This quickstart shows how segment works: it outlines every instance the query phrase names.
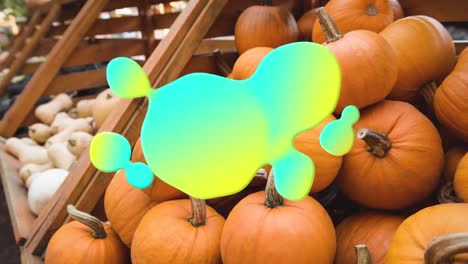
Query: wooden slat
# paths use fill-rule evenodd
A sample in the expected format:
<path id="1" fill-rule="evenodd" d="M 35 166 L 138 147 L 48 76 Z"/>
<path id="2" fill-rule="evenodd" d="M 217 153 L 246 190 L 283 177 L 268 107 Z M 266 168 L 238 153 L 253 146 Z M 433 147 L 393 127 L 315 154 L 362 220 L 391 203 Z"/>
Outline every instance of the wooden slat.
<path id="1" fill-rule="evenodd" d="M 457 40 L 455 41 L 455 45 L 457 53 L 458 54 L 460 54 L 464 49 L 468 47 L 468 40 Z"/>
<path id="2" fill-rule="evenodd" d="M 152 13 L 151 0 L 144 0 L 139 3 L 138 11 L 141 23 L 141 29 L 142 37 L 145 42 L 145 54 L 146 58 L 149 57 L 156 46 L 157 45 L 153 28 Z"/>
<path id="3" fill-rule="evenodd" d="M 208 54 L 212 54 L 214 50 L 219 49 L 221 53 L 236 53 L 237 51 L 234 40 L 233 36 L 232 38 L 226 39 L 206 39 L 202 41 L 202 42 L 195 53 L 194 56 L 202 56 Z"/>
<path id="4" fill-rule="evenodd" d="M 0 171 L 2 183 L 13 229 L 15 240 L 18 245 L 22 245 L 25 243 L 26 239 L 30 232 L 34 221 L 35 221 L 36 217 L 29 209 L 27 198 L 27 191 L 23 186 L 18 172 L 20 165 L 18 161 L 15 158 L 4 152 L 4 146 L 2 146 L 0 153 Z"/>
<path id="5" fill-rule="evenodd" d="M 21 248 L 20 251 L 20 258 L 21 264 L 44 264 L 44 261 L 42 257 L 37 256 L 33 255 Z"/>
<path id="6" fill-rule="evenodd" d="M 189 74 L 195 72 L 202 72 L 214 74 L 219 75 L 223 75 L 218 66 L 215 59 L 214 55 L 208 56 L 196 56 L 192 57 L 181 73 L 183 75 Z M 238 55 L 234 53 L 224 54 L 223 58 L 226 62 L 231 68 L 235 61 L 238 57 Z"/>
<path id="7" fill-rule="evenodd" d="M 153 85 L 157 87 L 162 86 L 164 81 L 179 75 L 201 41 L 207 30 L 212 24 L 227 0 L 191 0 L 188 5 L 174 23 L 169 34 L 162 41 L 148 59 L 143 68 Z M 92 200 L 97 201 L 104 191 L 108 183 L 99 183 L 95 182 L 102 174 L 96 170 L 89 160 L 89 153 L 85 153 L 78 161 L 58 192 L 54 196 L 35 223 L 29 239 L 26 244 L 28 251 L 38 254 L 42 253 L 50 237 L 65 220 L 66 216 L 66 205 L 78 201 L 83 192 L 89 194 L 88 198 Z M 136 142 L 139 133 L 132 132 L 131 127 L 139 128 L 141 124 L 141 114 L 134 115 L 138 111 L 142 110 L 144 99 L 136 99 L 132 100 L 122 99 L 98 132 L 109 131 L 120 133 L 126 137 L 132 145 Z M 93 208 L 82 208 L 80 204 L 75 204 L 78 208 L 89 212 Z M 163 71 L 169 67 L 172 71 Z M 183 45 L 184 49 L 176 48 Z M 85 190 L 95 190 L 89 193 Z"/>
<path id="8" fill-rule="evenodd" d="M 72 23 L 59 42 L 54 47 L 48 56 L 47 61 L 40 66 L 26 86 L 23 92 L 24 96 L 19 96 L 7 113 L 4 116 L 0 123 L 0 136 L 9 137 L 13 135 L 31 111 L 35 103 L 44 92 L 53 80 L 59 70 L 66 61 L 83 38 L 85 34 L 90 28 L 100 12 L 109 0 L 89 0 Z"/>
<path id="9" fill-rule="evenodd" d="M 90 30 L 90 31 L 86 33 L 87 36 L 91 36 L 109 34 L 115 34 L 119 33 L 128 32 L 139 31 L 141 27 L 140 20 L 139 16 L 127 16 L 123 17 L 104 19 L 98 19 Z M 49 35 L 51 36 L 62 35 L 68 27 L 69 26 L 63 25 L 52 27 Z"/>
<path id="10" fill-rule="evenodd" d="M 165 29 L 170 27 L 173 23 L 180 13 L 167 13 L 165 14 L 159 14 L 155 15 L 152 17 L 153 23 L 153 28 L 156 29 Z"/>
<path id="11" fill-rule="evenodd" d="M 47 96 L 54 95 L 65 92 L 69 92 L 82 90 L 99 87 L 107 85 L 106 75 L 105 73 L 106 71 L 104 67 L 103 69 L 88 71 L 57 76 L 52 82 L 45 92 L 44 92 L 43 96 Z"/>
<path id="12" fill-rule="evenodd" d="M 38 56 L 44 56 L 48 54 L 59 40 L 60 39 L 54 38 L 43 38 L 39 43 L 37 47 L 34 51 L 31 57 Z"/>
<path id="13" fill-rule="evenodd" d="M 423 1 L 419 0 L 399 0 L 399 1 L 403 8 L 404 12 L 406 16 L 415 15 L 426 15 L 434 18 L 441 22 L 459 22 L 468 21 L 467 2 L 466 0 L 427 0 Z"/>
<path id="14" fill-rule="evenodd" d="M 130 0 L 113 0 L 109 2 L 109 4 L 105 7 L 104 11 L 108 11 L 118 9 L 129 7 L 135 7 L 138 5 L 138 1 Z M 151 4 L 168 3 L 173 1 L 175 0 L 151 0 Z"/>

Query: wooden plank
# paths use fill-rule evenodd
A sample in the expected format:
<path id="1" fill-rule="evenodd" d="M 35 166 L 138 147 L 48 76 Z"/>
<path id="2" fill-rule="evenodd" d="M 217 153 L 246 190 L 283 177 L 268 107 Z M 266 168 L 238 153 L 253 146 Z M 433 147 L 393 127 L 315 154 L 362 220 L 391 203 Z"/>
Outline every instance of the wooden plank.
<path id="1" fill-rule="evenodd" d="M 157 87 L 161 86 L 164 80 L 169 80 L 171 76 L 166 77 L 161 75 L 179 75 L 187 62 L 199 44 L 195 40 L 201 40 L 208 29 L 225 4 L 227 0 L 191 0 L 187 6 L 174 23 L 169 34 L 161 42 L 156 49 L 148 59 L 143 68 L 153 85 Z M 66 205 L 78 201 L 87 185 L 88 190 L 98 187 L 102 192 L 108 183 L 93 184 L 102 174 L 96 170 L 89 160 L 89 153 L 85 152 L 74 167 L 60 189 L 54 196 L 34 225 L 33 230 L 26 244 L 27 249 L 36 254 L 42 254 L 51 236 L 64 222 L 66 218 Z M 109 131 L 120 133 L 126 137 L 132 145 L 136 142 L 139 133 L 132 133 L 131 127 L 141 127 L 140 121 L 135 113 L 144 107 L 145 100 L 141 98 L 132 100 L 122 99 L 98 132 Z M 95 192 L 89 194 L 89 199 L 97 201 L 103 193 Z M 171 68 L 173 72 L 169 71 L 162 71 L 166 67 Z M 185 49 L 178 49 L 178 45 L 184 45 Z M 79 209 L 84 210 L 79 204 L 75 204 Z M 92 208 L 85 208 L 88 212 Z M 190 41 L 192 45 L 187 45 Z M 183 52 L 183 56 L 178 54 Z M 178 60 L 171 59 L 178 58 Z"/>
<path id="2" fill-rule="evenodd" d="M 38 56 L 44 56 L 48 54 L 59 40 L 58 38 L 45 38 L 41 40 L 37 47 L 34 51 L 31 57 Z"/>
<path id="3" fill-rule="evenodd" d="M 403 8 L 405 16 L 416 15 L 426 15 L 434 18 L 441 22 L 459 22 L 468 21 L 467 2 L 466 0 L 446 0 L 442 1 L 438 0 L 427 0 L 423 1 L 419 0 L 399 0 L 399 1 Z"/>
<path id="4" fill-rule="evenodd" d="M 109 4 L 105 7 L 104 11 L 108 11 L 118 9 L 129 7 L 135 7 L 138 5 L 137 1 L 131 0 L 113 0 L 109 2 Z M 155 5 L 156 4 L 165 3 L 169 3 L 175 0 L 151 0 L 151 4 Z"/>
<path id="5" fill-rule="evenodd" d="M 43 94 L 43 96 L 47 96 L 54 95 L 65 92 L 69 92 L 82 90 L 99 87 L 105 86 L 107 85 L 106 74 L 106 68 L 96 70 L 88 71 L 57 76 Z"/>
<path id="6" fill-rule="evenodd" d="M 152 17 L 153 23 L 153 28 L 156 29 L 165 29 L 170 27 L 173 23 L 180 13 L 167 13 L 165 14 L 159 14 L 155 15 Z"/>
<path id="7" fill-rule="evenodd" d="M 193 56 L 182 71 L 181 76 L 195 72 L 202 72 L 214 74 L 224 76 L 224 75 L 220 70 L 216 62 L 215 56 L 213 54 L 209 56 L 206 55 L 202 56 Z M 224 54 L 222 55 L 227 64 L 232 67 L 235 61 L 238 57 L 238 54 L 234 53 L 230 53 L 228 54 Z"/>
<path id="8" fill-rule="evenodd" d="M 37 256 L 33 255 L 27 251 L 22 248 L 20 248 L 20 258 L 21 264 L 44 264 L 44 261 L 42 257 Z"/>
<path id="9" fill-rule="evenodd" d="M 455 45 L 457 53 L 458 54 L 460 54 L 464 49 L 468 47 L 468 40 L 455 40 L 454 43 L 455 41 Z"/>
<path id="10" fill-rule="evenodd" d="M 119 33 L 128 32 L 139 31 L 141 27 L 140 20 L 139 16 L 124 16 L 126 17 L 121 17 L 105 19 L 98 19 L 90 30 L 90 31 L 86 33 L 87 36 L 91 36 L 109 34 L 115 34 Z M 62 35 L 68 27 L 67 25 L 61 25 L 51 28 L 50 36 Z"/>
<path id="11" fill-rule="evenodd" d="M 232 37 L 228 39 L 204 39 L 198 48 L 194 55 L 195 56 L 200 56 L 212 54 L 214 50 L 219 49 L 221 53 L 236 53 L 237 51 L 234 40 L 234 37 Z"/>
<path id="12" fill-rule="evenodd" d="M 0 171 L 2 183 L 13 229 L 13 233 L 15 238 L 16 243 L 20 246 L 24 244 L 30 232 L 36 217 L 29 209 L 27 198 L 27 191 L 23 186 L 18 172 L 20 165 L 18 161 L 10 155 L 4 152 L 4 146 L 2 144 L 0 154 Z"/>
<path id="13" fill-rule="evenodd" d="M 145 58 L 149 57 L 156 46 L 157 45 L 153 28 L 152 13 L 152 9 L 150 0 L 144 0 L 140 2 L 138 9 L 139 15 L 141 23 L 141 29 L 142 37 L 145 42 Z"/>
<path id="14" fill-rule="evenodd" d="M 24 96 L 19 96 L 10 109 L 4 116 L 0 123 L 0 135 L 4 137 L 9 137 L 13 135 L 27 116 L 32 110 L 35 103 L 44 92 L 53 80 L 59 70 L 66 61 L 83 38 L 85 34 L 90 28 L 100 12 L 109 0 L 88 0 L 85 5 L 58 43 L 54 47 L 48 56 L 47 61 L 40 66 L 26 86 L 23 92 Z"/>

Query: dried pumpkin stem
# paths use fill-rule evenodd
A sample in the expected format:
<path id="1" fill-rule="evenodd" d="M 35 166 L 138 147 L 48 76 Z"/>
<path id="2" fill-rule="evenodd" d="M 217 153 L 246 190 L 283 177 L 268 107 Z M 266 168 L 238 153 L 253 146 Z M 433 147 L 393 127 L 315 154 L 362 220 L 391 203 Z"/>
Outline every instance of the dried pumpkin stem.
<path id="1" fill-rule="evenodd" d="M 392 145 L 387 136 L 381 133 L 368 129 L 360 129 L 358 132 L 357 137 L 362 140 L 366 142 L 367 146 L 367 150 L 377 157 L 381 158 L 385 157 L 385 156 L 388 151 L 392 146 Z"/>
<path id="2" fill-rule="evenodd" d="M 273 169 L 272 168 L 268 177 L 265 190 L 265 206 L 270 207 L 268 208 L 273 208 L 284 205 L 284 201 L 282 196 L 278 193 L 275 186 L 274 179 Z"/>
<path id="3" fill-rule="evenodd" d="M 195 198 L 190 196 L 191 205 L 192 211 L 192 215 L 190 219 L 189 220 L 191 224 L 195 227 L 198 227 L 206 224 L 206 204 L 205 200 Z"/>
<path id="4" fill-rule="evenodd" d="M 87 226 L 92 230 L 92 234 L 93 238 L 98 239 L 103 239 L 107 237 L 107 235 L 104 227 L 102 223 L 99 219 L 84 212 L 78 210 L 75 206 L 71 205 L 68 205 L 67 208 L 68 213 L 71 218 Z"/>
<path id="5" fill-rule="evenodd" d="M 468 233 L 457 233 L 438 237 L 433 240 L 428 246 L 425 252 L 424 259 L 426 264 L 448 264 L 452 263 L 452 259 L 455 255 L 463 253 L 468 253 Z"/>
<path id="6" fill-rule="evenodd" d="M 327 12 L 324 7 L 321 7 L 317 9 L 317 16 L 322 29 L 326 37 L 328 43 L 336 41 L 342 38 L 343 36 L 338 27 L 334 21 Z"/>
<path id="7" fill-rule="evenodd" d="M 439 203 L 443 204 L 444 203 L 459 203 L 463 202 L 456 194 L 454 190 L 453 181 L 451 181 L 446 183 L 439 189 L 437 198 Z"/>
<path id="8" fill-rule="evenodd" d="M 368 15 L 371 16 L 376 16 L 379 12 L 379 11 L 376 7 L 376 6 L 372 4 L 368 4 L 370 5 L 367 5 L 366 10 Z"/>
<path id="9" fill-rule="evenodd" d="M 355 246 L 355 251 L 357 259 L 357 264 L 372 264 L 371 257 L 368 249 L 366 245 L 360 244 Z"/>
<path id="10" fill-rule="evenodd" d="M 217 49 L 212 53 L 214 53 L 215 59 L 216 64 L 218 68 L 224 76 L 225 76 L 229 75 L 232 71 L 231 67 L 229 66 L 222 56 L 220 51 L 221 50 Z"/>

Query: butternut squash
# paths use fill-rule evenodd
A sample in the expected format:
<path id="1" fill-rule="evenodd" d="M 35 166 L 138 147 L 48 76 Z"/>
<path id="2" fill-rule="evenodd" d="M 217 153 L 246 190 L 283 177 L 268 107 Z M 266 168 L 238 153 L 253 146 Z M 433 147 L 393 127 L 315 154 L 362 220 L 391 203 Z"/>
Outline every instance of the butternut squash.
<path id="1" fill-rule="evenodd" d="M 75 119 L 79 118 L 79 115 L 76 107 L 72 108 L 66 113 L 72 118 Z"/>
<path id="2" fill-rule="evenodd" d="M 50 126 L 51 126 L 52 129 L 54 134 L 56 134 L 62 130 L 66 127 L 67 127 L 76 119 L 71 118 L 68 114 L 64 112 L 61 112 L 57 114 L 54 119 Z"/>
<path id="3" fill-rule="evenodd" d="M 40 123 L 36 123 L 28 127 L 28 133 L 29 137 L 38 143 L 41 144 L 45 143 L 49 137 L 50 138 L 53 134 L 53 131 L 51 127 L 45 124 Z"/>
<path id="4" fill-rule="evenodd" d="M 75 119 L 71 118 L 68 114 L 64 113 L 59 113 L 54 120 L 54 121 L 51 126 L 53 130 L 54 134 L 56 134 L 62 131 L 67 128 L 73 128 L 75 132 L 76 131 L 81 131 L 89 133 L 93 133 L 94 132 L 94 128 L 92 125 L 92 119 L 86 118 L 81 118 Z"/>
<path id="5" fill-rule="evenodd" d="M 55 96 L 50 102 L 40 105 L 36 108 L 35 113 L 36 117 L 42 122 L 49 125 L 53 122 L 54 118 L 58 113 L 63 111 L 67 111 L 72 108 L 73 104 L 71 97 L 64 93 Z"/>
<path id="6" fill-rule="evenodd" d="M 76 158 L 67 148 L 66 144 L 61 142 L 56 142 L 47 147 L 47 151 L 48 153 L 49 159 L 56 169 L 57 168 L 63 169 L 65 170 L 69 170 L 72 166 L 76 160 Z"/>
<path id="7" fill-rule="evenodd" d="M 79 131 L 73 133 L 70 137 L 67 142 L 67 147 L 70 152 L 77 157 L 80 157 L 83 152 L 89 145 L 93 137 L 91 134 L 85 132 Z"/>
<path id="8" fill-rule="evenodd" d="M 22 141 L 27 144 L 29 145 L 33 145 L 37 146 L 39 144 L 36 141 L 31 138 L 27 137 L 23 137 L 25 138 L 21 138 L 21 142 Z"/>
<path id="9" fill-rule="evenodd" d="M 79 117 L 83 118 L 92 116 L 93 107 L 96 101 L 96 99 L 85 99 L 78 102 L 77 101 L 76 107 L 78 114 Z"/>
<path id="10" fill-rule="evenodd" d="M 54 143 L 65 143 L 70 137 L 73 132 L 75 132 L 74 128 L 72 127 L 68 127 L 48 139 L 44 145 L 47 147 Z"/>
<path id="11" fill-rule="evenodd" d="M 32 175 L 36 173 L 45 171 L 46 170 L 54 168 L 52 163 L 50 162 L 45 164 L 40 165 L 36 164 L 27 164 L 21 167 L 19 173 L 21 179 L 23 183 L 26 187 L 26 182 L 30 177 Z"/>
<path id="12" fill-rule="evenodd" d="M 40 146 L 36 146 L 30 145 L 15 137 L 13 137 L 6 140 L 5 149 L 6 151 L 16 157 L 19 161 L 21 166 L 31 163 L 40 165 L 45 164 L 49 162 L 47 151 L 44 147 Z"/>
<path id="13" fill-rule="evenodd" d="M 96 128 L 99 129 L 102 125 L 108 116 L 118 103 L 120 99 L 119 97 L 115 96 L 111 90 L 110 89 L 106 89 L 97 96 L 92 111 L 95 123 Z"/>

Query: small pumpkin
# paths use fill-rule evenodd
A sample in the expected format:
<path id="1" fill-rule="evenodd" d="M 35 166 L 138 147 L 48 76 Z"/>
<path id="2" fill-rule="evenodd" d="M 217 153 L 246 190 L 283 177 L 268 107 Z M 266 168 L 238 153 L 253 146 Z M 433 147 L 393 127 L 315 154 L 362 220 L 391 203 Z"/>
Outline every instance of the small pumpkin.
<path id="1" fill-rule="evenodd" d="M 387 99 L 409 101 L 414 100 L 419 90 L 426 84 L 432 81 L 438 82 L 444 79 L 453 69 L 455 65 L 456 59 L 455 47 L 450 34 L 442 24 L 433 18 L 426 16 L 409 16 L 393 22 L 379 33 L 390 45 L 394 50 L 398 58 L 398 79 Z"/>
<path id="2" fill-rule="evenodd" d="M 468 219 L 468 204 L 464 203 L 446 203 L 427 207 L 421 210 L 404 220 L 395 233 L 386 256 L 386 264 L 402 264 L 425 263 L 431 264 L 442 263 L 462 264 L 468 262 L 468 254 L 463 254 L 457 255 L 453 261 L 447 260 L 457 253 L 468 252 L 468 242 L 467 238 L 461 239 L 460 238 L 453 240 L 455 234 L 462 233 L 468 233 L 468 225 L 466 225 L 466 219 Z M 465 240 L 464 247 L 456 246 L 450 246 L 457 243 Z M 440 237 L 444 237 L 445 242 L 441 243 Z"/>
<path id="3" fill-rule="evenodd" d="M 389 247 L 394 234 L 399 226 L 405 218 L 402 216 L 388 213 L 367 211 L 355 214 L 346 218 L 336 226 L 337 246 L 337 250 L 334 264 L 340 264 L 355 263 L 357 262 L 354 245 L 365 244 L 369 251 L 373 264 L 385 264 L 385 256 Z"/>
<path id="4" fill-rule="evenodd" d="M 270 172 L 265 190 L 249 195 L 238 203 L 233 209 L 226 220 L 221 239 L 221 253 L 223 264 L 236 263 L 311 263 L 309 262 L 328 264 L 332 263 L 335 255 L 336 243 L 335 229 L 329 216 L 323 207 L 309 195 L 299 202 L 294 202 L 283 199 L 276 191 L 274 184 L 274 176 Z"/>
<path id="5" fill-rule="evenodd" d="M 65 263 L 110 263 L 121 264 L 130 263 L 129 255 L 129 251 L 121 241 L 117 235 L 112 229 L 110 224 L 102 222 L 95 217 L 78 210 L 72 205 L 68 205 L 67 210 L 70 217 L 76 220 L 65 224 L 53 235 L 48 245 L 45 258 L 45 264 Z"/>
<path id="6" fill-rule="evenodd" d="M 282 6 L 272 6 L 272 0 L 262 0 L 262 5 L 255 5 L 247 8 L 241 13 L 235 25 L 235 42 L 237 50 L 241 54 L 252 48 L 259 47 L 268 47 L 275 48 L 285 44 L 297 41 L 299 36 L 299 31 L 295 19 L 289 10 Z"/>
<path id="7" fill-rule="evenodd" d="M 454 189 L 458 197 L 462 199 L 464 202 L 468 202 L 468 154 L 467 152 L 459 162 L 458 166 L 457 166 L 454 178 Z"/>
<path id="8" fill-rule="evenodd" d="M 331 17 L 335 22 L 342 33 L 347 33 L 356 30 L 369 30 L 378 33 L 388 25 L 393 22 L 393 10 L 388 0 L 330 0 L 324 7 Z M 317 43 L 322 43 L 327 40 L 326 33 L 321 27 L 319 21 L 315 21 L 312 34 L 312 40 Z"/>
<path id="9" fill-rule="evenodd" d="M 152 263 L 156 260 L 161 263 L 172 263 L 176 264 L 195 263 L 220 263 L 221 259 L 219 245 L 225 219 L 209 206 L 207 206 L 204 200 L 199 200 L 194 198 L 190 198 L 163 202 L 155 206 L 146 213 L 139 224 L 132 241 L 131 252 L 132 263 L 136 264 L 143 263 Z"/>
<path id="10" fill-rule="evenodd" d="M 297 22 L 298 27 L 299 31 L 299 40 L 306 41 L 311 41 L 313 32 L 313 27 L 315 22 L 317 18 L 317 11 L 315 8 L 308 11 L 303 15 L 300 18 Z"/>
<path id="11" fill-rule="evenodd" d="M 434 98 L 434 109 L 438 120 L 456 135 L 466 142 L 468 142 L 468 61 L 468 48 L 465 48 L 460 54 L 455 68 L 445 79 L 435 93 Z"/>
<path id="12" fill-rule="evenodd" d="M 350 152 L 343 157 L 343 162 L 337 178 L 337 183 L 344 194 L 352 200 L 366 207 L 382 209 L 401 209 L 420 203 L 435 190 L 439 182 L 443 167 L 443 151 L 440 136 L 431 121 L 410 104 L 405 102 L 387 100 L 364 109 L 361 113 L 360 120 L 354 125 L 358 138 Z"/>
<path id="13" fill-rule="evenodd" d="M 360 109 L 378 102 L 384 99 L 390 92 L 396 81 L 398 69 L 397 58 L 395 53 L 390 45 L 378 34 L 374 32 L 366 30 L 357 30 L 342 34 L 323 6 L 317 9 L 318 15 L 318 19 L 326 34 L 327 41 L 324 45 L 334 54 L 340 65 L 342 71 L 340 96 L 334 113 L 339 114 L 347 105 L 354 105 Z"/>
<path id="14" fill-rule="evenodd" d="M 448 181 L 453 181 L 457 167 L 460 161 L 465 155 L 468 151 L 468 147 L 463 146 L 460 146 L 452 148 L 445 153 L 445 158 L 443 175 L 445 180 Z"/>
<path id="15" fill-rule="evenodd" d="M 264 47 L 257 47 L 250 49 L 243 53 L 239 57 L 236 61 L 233 67 L 232 74 L 232 78 L 238 80 L 243 80 L 249 78 L 255 71 L 258 66 L 262 60 L 269 52 L 273 50 L 272 48 Z"/>

